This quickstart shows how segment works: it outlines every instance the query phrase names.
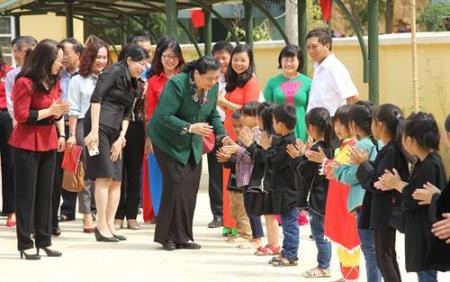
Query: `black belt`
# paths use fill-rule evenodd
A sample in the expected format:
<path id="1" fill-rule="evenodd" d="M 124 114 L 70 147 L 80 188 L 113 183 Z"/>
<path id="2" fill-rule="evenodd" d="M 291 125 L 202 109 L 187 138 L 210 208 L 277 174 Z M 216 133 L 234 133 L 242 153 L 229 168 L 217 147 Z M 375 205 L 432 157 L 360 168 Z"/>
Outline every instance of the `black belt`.
<path id="1" fill-rule="evenodd" d="M 55 123 L 55 119 L 52 117 L 48 117 L 50 118 L 45 118 L 40 120 L 36 122 L 36 125 L 43 126 L 47 125 L 51 125 Z"/>

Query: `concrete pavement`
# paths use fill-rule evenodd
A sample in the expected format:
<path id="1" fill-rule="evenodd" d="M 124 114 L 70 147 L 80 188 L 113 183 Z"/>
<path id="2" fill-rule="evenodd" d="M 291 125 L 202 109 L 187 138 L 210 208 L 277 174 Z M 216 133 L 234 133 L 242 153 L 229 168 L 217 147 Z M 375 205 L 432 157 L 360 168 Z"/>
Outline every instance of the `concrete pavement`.
<path id="1" fill-rule="evenodd" d="M 160 249 L 160 245 L 153 243 L 154 224 L 145 224 L 143 230 L 135 231 L 125 229 L 119 232 L 127 237 L 128 241 L 117 243 L 100 243 L 95 241 L 93 234 L 82 233 L 82 219 L 61 224 L 62 236 L 53 239 L 53 248 L 63 252 L 62 258 L 49 258 L 44 255 L 40 261 L 30 261 L 20 260 L 16 247 L 15 230 L 5 227 L 5 218 L 0 218 L 0 281 L 44 281 L 48 282 L 59 281 L 69 282 L 88 281 L 164 281 L 168 282 L 183 281 L 272 281 L 332 281 L 340 278 L 336 249 L 333 250 L 332 267 L 332 277 L 324 279 L 305 279 L 300 274 L 316 265 L 316 251 L 314 242 L 309 239 L 309 226 L 301 226 L 300 256 L 299 267 L 276 268 L 266 263 L 271 257 L 258 257 L 253 255 L 253 249 L 240 249 L 227 243 L 221 235 L 221 229 L 209 229 L 205 226 L 210 220 L 209 202 L 204 179 L 201 184 L 203 188 L 199 194 L 194 225 L 194 234 L 196 241 L 203 245 L 201 250 L 179 250 L 168 252 Z M 415 274 L 406 274 L 404 268 L 403 236 L 399 236 L 397 249 L 404 281 L 417 281 Z M 439 273 L 439 281 L 450 281 L 450 273 Z M 366 281 L 364 264 L 361 268 L 360 281 Z"/>

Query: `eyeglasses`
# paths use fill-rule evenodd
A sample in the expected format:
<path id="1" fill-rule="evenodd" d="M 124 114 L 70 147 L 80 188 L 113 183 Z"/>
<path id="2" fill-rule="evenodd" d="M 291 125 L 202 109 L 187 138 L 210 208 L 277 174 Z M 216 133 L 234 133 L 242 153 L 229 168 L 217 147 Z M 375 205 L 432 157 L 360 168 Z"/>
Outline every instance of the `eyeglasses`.
<path id="1" fill-rule="evenodd" d="M 162 59 L 163 58 L 167 60 L 179 60 L 179 57 L 177 56 L 166 55 L 162 55 Z"/>

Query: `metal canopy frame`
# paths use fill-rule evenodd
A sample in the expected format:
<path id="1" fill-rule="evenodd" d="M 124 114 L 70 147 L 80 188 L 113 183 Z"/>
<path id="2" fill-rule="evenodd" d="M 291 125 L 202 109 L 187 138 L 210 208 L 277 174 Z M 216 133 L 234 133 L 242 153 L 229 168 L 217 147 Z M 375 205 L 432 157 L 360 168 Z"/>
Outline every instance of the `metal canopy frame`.
<path id="1" fill-rule="evenodd" d="M 128 33 L 127 25 L 123 25 L 124 19 L 132 18 L 145 28 L 151 32 L 143 21 L 138 17 L 149 15 L 153 13 L 165 13 L 167 18 L 167 33 L 176 37 L 176 26 L 180 27 L 187 35 L 195 47 L 199 56 L 203 55 L 194 36 L 189 30 L 177 17 L 177 11 L 182 9 L 199 8 L 204 10 L 206 19 L 205 34 L 205 53 L 209 53 L 211 49 L 212 30 L 211 25 L 211 17 L 214 16 L 230 33 L 233 40 L 238 44 L 239 40 L 231 24 L 214 9 L 212 5 L 226 3 L 243 3 L 245 10 L 246 42 L 252 46 L 253 40 L 251 32 L 253 24 L 252 9 L 256 9 L 262 12 L 270 21 L 281 35 L 286 43 L 290 43 L 284 29 L 274 18 L 268 9 L 257 0 L 125 0 L 121 1 L 115 0 L 7 0 L 0 2 L 0 15 L 13 15 L 20 26 L 20 16 L 25 15 L 45 14 L 47 12 L 53 12 L 57 14 L 66 16 L 66 33 L 68 37 L 73 37 L 73 18 L 79 19 L 95 28 L 92 22 L 83 18 L 87 16 L 96 16 L 106 19 L 119 28 L 126 34 Z M 362 28 L 355 20 L 351 13 L 341 0 L 333 0 L 346 16 L 352 26 L 359 41 L 363 62 L 363 81 L 369 83 L 369 99 L 377 105 L 379 97 L 378 91 L 378 74 L 379 70 L 378 61 L 378 19 L 379 0 L 368 0 L 369 14 L 369 24 L 368 49 L 365 43 L 362 33 Z M 304 63 L 302 71 L 306 74 L 307 68 L 306 51 L 307 13 L 306 0 L 298 0 L 298 44 L 303 49 Z"/>

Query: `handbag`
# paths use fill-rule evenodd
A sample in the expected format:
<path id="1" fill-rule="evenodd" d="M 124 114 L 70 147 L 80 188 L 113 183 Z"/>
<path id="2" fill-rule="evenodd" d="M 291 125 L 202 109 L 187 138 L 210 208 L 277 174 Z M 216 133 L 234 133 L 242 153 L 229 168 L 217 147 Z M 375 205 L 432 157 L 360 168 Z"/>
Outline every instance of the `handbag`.
<path id="1" fill-rule="evenodd" d="M 84 190 L 85 188 L 85 183 L 84 179 L 85 177 L 84 166 L 82 161 L 79 161 L 75 172 L 73 172 L 69 170 L 64 170 L 63 173 L 63 177 L 62 186 L 64 190 L 71 192 L 80 192 Z"/>
<path id="2" fill-rule="evenodd" d="M 79 163 L 82 150 L 82 147 L 77 145 L 73 145 L 71 146 L 67 146 L 64 151 L 63 161 L 62 162 L 61 167 L 65 170 L 70 171 L 75 173 L 77 171 L 78 167 L 78 163 Z"/>
<path id="3" fill-rule="evenodd" d="M 216 137 L 214 133 L 212 133 L 208 135 L 202 137 L 203 141 L 203 153 L 206 154 L 211 152 L 214 150 L 216 143 Z"/>

